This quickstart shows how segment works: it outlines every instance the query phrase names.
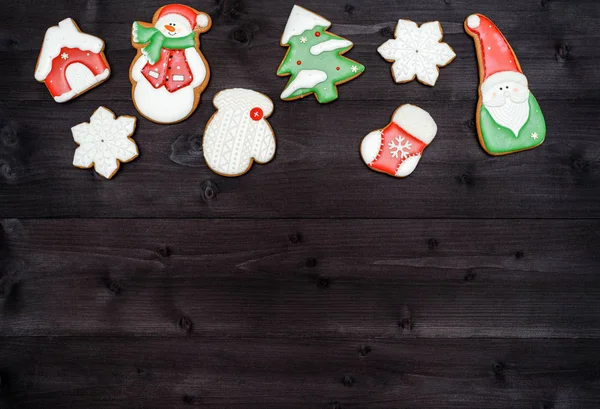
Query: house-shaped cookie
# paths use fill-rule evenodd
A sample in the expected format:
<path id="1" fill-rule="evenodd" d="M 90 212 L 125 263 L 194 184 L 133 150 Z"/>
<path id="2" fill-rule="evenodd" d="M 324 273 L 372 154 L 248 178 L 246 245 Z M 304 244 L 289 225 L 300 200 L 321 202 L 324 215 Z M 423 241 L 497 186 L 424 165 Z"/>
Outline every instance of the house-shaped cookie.
<path id="1" fill-rule="evenodd" d="M 55 100 L 60 103 L 68 101 L 105 81 L 110 76 L 110 69 L 103 52 L 104 46 L 104 41 L 97 37 L 81 32 L 75 22 L 67 17 L 56 26 L 50 27 L 46 32 L 42 47 L 35 70 L 35 78 L 40 82 L 44 82 Z"/>

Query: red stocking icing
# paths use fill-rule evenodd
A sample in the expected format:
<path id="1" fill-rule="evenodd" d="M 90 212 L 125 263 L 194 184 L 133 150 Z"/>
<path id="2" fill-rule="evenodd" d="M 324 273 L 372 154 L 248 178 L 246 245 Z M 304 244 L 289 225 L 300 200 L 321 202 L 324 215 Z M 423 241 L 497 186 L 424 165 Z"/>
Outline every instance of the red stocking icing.
<path id="1" fill-rule="evenodd" d="M 193 76 L 187 61 L 184 50 L 171 50 L 162 48 L 161 52 L 161 56 L 159 60 L 156 64 L 147 63 L 141 72 L 144 76 L 154 88 L 159 88 L 164 85 L 167 90 L 171 93 L 190 84 L 193 80 Z"/>
<path id="2" fill-rule="evenodd" d="M 393 122 L 381 131 L 381 145 L 378 156 L 368 165 L 373 169 L 395 176 L 403 163 L 410 157 L 421 156 L 426 144 L 410 134 Z"/>

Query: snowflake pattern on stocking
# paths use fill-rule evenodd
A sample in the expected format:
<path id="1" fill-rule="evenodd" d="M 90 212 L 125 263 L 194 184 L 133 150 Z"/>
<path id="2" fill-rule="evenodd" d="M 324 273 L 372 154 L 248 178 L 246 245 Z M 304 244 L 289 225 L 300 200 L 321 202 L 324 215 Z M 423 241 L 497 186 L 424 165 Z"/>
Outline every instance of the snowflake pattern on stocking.
<path id="1" fill-rule="evenodd" d="M 388 145 L 390 153 L 393 158 L 398 158 L 400 154 L 400 159 L 405 159 L 409 156 L 412 146 L 410 142 L 405 140 L 405 138 L 401 136 L 397 136 L 391 143 L 390 141 Z"/>

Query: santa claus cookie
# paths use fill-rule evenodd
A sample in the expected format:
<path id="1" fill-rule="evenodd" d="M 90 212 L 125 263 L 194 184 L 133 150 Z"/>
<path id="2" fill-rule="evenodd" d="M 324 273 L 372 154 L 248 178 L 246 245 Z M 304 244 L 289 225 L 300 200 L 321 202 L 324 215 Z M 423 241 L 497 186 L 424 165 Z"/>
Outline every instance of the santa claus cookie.
<path id="1" fill-rule="evenodd" d="M 503 155 L 534 148 L 542 144 L 546 135 L 545 120 L 536 99 L 529 89 L 527 78 L 523 75 L 520 65 L 512 48 L 496 26 L 486 17 L 480 14 L 473 14 L 466 19 L 464 26 L 467 34 L 474 38 L 480 73 L 479 99 L 476 115 L 478 133 L 480 142 L 485 151 L 492 155 Z"/>
<path id="2" fill-rule="evenodd" d="M 68 101 L 105 81 L 110 76 L 110 69 L 103 52 L 104 46 L 103 39 L 81 32 L 74 20 L 68 18 L 63 20 L 56 26 L 50 27 L 46 32 L 35 70 L 35 77 L 37 81 L 45 83 L 55 101 L 60 103 Z"/>
<path id="3" fill-rule="evenodd" d="M 447 65 L 457 56 L 448 44 L 441 42 L 443 35 L 440 23 L 436 21 L 424 23 L 420 27 L 413 21 L 400 19 L 395 30 L 395 39 L 389 40 L 379 47 L 378 51 L 383 58 L 390 62 L 394 62 L 391 68 L 392 75 L 396 83 L 404 83 L 412 81 L 415 77 L 425 85 L 434 86 L 439 76 L 439 68 Z"/>
<path id="4" fill-rule="evenodd" d="M 207 63 L 199 48 L 199 35 L 209 30 L 211 26 L 211 18 L 206 14 L 181 4 L 171 4 L 160 8 L 154 15 L 152 23 L 134 22 L 132 30 L 132 44 L 138 51 L 131 65 L 130 76 L 134 104 L 140 113 L 149 120 L 163 124 L 174 123 L 184 120 L 194 112 L 200 100 L 200 95 L 208 84 L 210 73 Z"/>
<path id="5" fill-rule="evenodd" d="M 73 166 L 86 169 L 93 167 L 98 174 L 108 179 L 112 178 L 119 169 L 120 163 L 130 162 L 138 156 L 138 149 L 134 140 L 129 137 L 134 133 L 137 118 L 130 116 L 121 116 L 115 119 L 115 114 L 107 108 L 101 106 L 92 115 L 89 123 L 81 123 L 71 128 L 74 140 L 79 146 L 74 153 Z"/>
<path id="6" fill-rule="evenodd" d="M 331 26 L 331 22 L 321 16 L 299 6 L 295 5 L 291 12 L 281 39 L 281 45 L 289 48 L 277 72 L 278 76 L 292 76 L 281 95 L 281 99 L 288 101 L 298 99 L 314 93 L 319 103 L 328 103 L 338 98 L 337 85 L 347 82 L 359 76 L 364 70 L 364 65 L 342 56 L 353 47 L 353 43 L 336 35 L 329 33 L 326 29 Z"/>
<path id="7" fill-rule="evenodd" d="M 253 161 L 264 164 L 272 160 L 275 154 L 275 136 L 271 127 L 266 119 L 270 116 L 273 110 L 273 104 L 270 98 L 263 94 L 250 90 L 238 88 L 221 91 L 214 97 L 213 104 L 218 110 L 210 119 L 205 129 L 203 141 L 203 153 L 208 166 L 214 172 L 223 176 L 235 177 L 244 174 L 251 168 Z"/>
<path id="8" fill-rule="evenodd" d="M 399 107 L 394 113 L 391 122 L 385 128 L 374 131 L 368 134 L 361 143 L 360 150 L 363 161 L 373 170 L 397 177 L 406 177 L 413 172 L 420 160 L 424 150 L 433 140 L 437 132 L 437 125 L 431 116 L 424 110 L 414 105 L 406 104 Z"/>

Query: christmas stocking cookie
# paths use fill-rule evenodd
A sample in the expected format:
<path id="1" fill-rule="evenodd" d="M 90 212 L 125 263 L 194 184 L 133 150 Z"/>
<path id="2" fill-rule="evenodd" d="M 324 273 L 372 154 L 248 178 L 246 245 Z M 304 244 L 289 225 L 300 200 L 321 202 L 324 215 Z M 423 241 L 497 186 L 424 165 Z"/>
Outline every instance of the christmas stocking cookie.
<path id="1" fill-rule="evenodd" d="M 45 84 L 56 102 L 62 103 L 70 100 L 105 81 L 110 76 L 110 70 L 103 51 L 104 47 L 104 41 L 97 37 L 81 32 L 74 20 L 68 18 L 63 20 L 56 26 L 50 27 L 46 32 L 35 70 L 35 79 Z"/>
<path id="2" fill-rule="evenodd" d="M 281 45 L 289 48 L 276 74 L 280 76 L 292 76 L 281 95 L 282 100 L 294 100 L 314 93 L 319 103 L 328 103 L 338 98 L 337 85 L 351 80 L 359 76 L 364 70 L 364 66 L 342 55 L 353 47 L 352 42 L 330 33 L 326 29 L 331 26 L 331 22 L 321 16 L 299 6 L 295 5 L 292 10 L 281 39 Z"/>
<path id="3" fill-rule="evenodd" d="M 480 14 L 473 14 L 466 19 L 464 26 L 467 33 L 474 39 L 478 58 L 480 82 L 479 91 L 479 100 L 476 114 L 479 139 L 485 151 L 492 155 L 503 155 L 534 148 L 542 144 L 546 135 L 546 129 L 544 117 L 536 99 L 529 89 L 527 78 L 523 75 L 520 65 L 512 48 L 496 26 L 486 17 Z"/>
<path id="4" fill-rule="evenodd" d="M 362 141 L 360 150 L 363 161 L 373 170 L 397 177 L 406 177 L 412 173 L 421 159 L 424 148 L 430 144 L 437 132 L 437 126 L 434 120 L 425 110 L 413 105 L 407 104 L 401 106 L 394 112 L 391 123 L 382 129 L 371 132 Z"/>
<path id="5" fill-rule="evenodd" d="M 272 160 L 275 154 L 275 136 L 271 127 L 266 119 L 270 116 L 273 110 L 273 103 L 266 95 L 250 90 L 237 88 L 221 91 L 214 97 L 213 104 L 218 110 L 210 119 L 205 129 L 203 141 L 203 153 L 209 168 L 218 174 L 231 177 L 243 175 L 251 168 L 253 161 L 263 164 Z"/>
<path id="6" fill-rule="evenodd" d="M 209 30 L 211 26 L 211 18 L 206 14 L 181 4 L 171 4 L 160 8 L 155 14 L 151 23 L 134 22 L 132 29 L 132 45 L 139 50 L 130 68 L 130 78 L 133 89 L 132 93 L 135 106 L 142 115 L 152 121 L 165 124 L 182 121 L 192 114 L 199 103 L 200 95 L 208 83 L 210 74 L 207 62 L 199 48 L 199 35 Z"/>

